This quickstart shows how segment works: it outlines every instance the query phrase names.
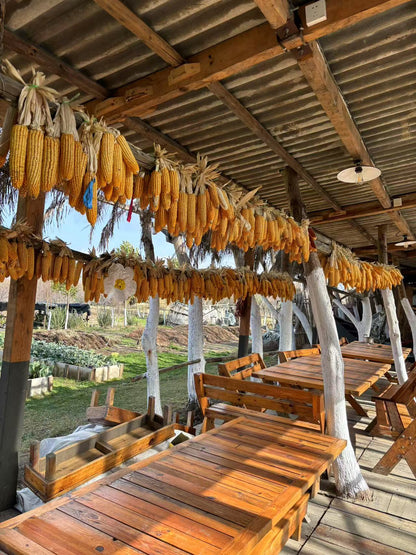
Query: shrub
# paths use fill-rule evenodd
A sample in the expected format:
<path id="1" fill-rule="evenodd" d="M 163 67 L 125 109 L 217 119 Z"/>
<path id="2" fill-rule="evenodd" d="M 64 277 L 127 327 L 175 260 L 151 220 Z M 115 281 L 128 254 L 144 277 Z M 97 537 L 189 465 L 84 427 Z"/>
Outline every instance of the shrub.
<path id="1" fill-rule="evenodd" d="M 52 375 L 52 367 L 48 364 L 42 361 L 37 360 L 29 363 L 29 378 L 33 379 L 34 378 L 38 378 L 45 377 L 51 375 Z"/>
<path id="2" fill-rule="evenodd" d="M 66 309 L 62 307 L 57 307 L 51 310 L 51 329 L 62 329 L 65 327 L 66 313 Z"/>
<path id="3" fill-rule="evenodd" d="M 128 313 L 127 318 L 127 325 L 129 326 L 133 326 L 133 325 L 137 326 L 139 322 L 139 320 L 138 316 L 134 315 L 129 315 Z"/>
<path id="4" fill-rule="evenodd" d="M 71 312 L 69 313 L 68 324 L 68 329 L 77 329 L 84 328 L 86 327 L 86 323 L 82 315 L 75 312 Z"/>
<path id="5" fill-rule="evenodd" d="M 91 368 L 114 364 L 116 362 L 114 357 L 101 355 L 93 351 L 85 350 L 72 346 L 67 346 L 62 344 L 50 343 L 43 341 L 33 341 L 31 352 L 33 358 L 52 363 L 58 362 Z"/>
<path id="6" fill-rule="evenodd" d="M 112 314 L 111 310 L 103 309 L 99 309 L 97 315 L 97 319 L 99 327 L 103 327 L 103 328 L 107 327 L 111 327 L 112 323 Z"/>

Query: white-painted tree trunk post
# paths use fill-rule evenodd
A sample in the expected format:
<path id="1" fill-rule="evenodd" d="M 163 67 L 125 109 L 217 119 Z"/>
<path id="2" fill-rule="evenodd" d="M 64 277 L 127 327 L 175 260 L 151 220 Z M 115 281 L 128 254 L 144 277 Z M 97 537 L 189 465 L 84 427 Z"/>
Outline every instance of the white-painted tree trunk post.
<path id="1" fill-rule="evenodd" d="M 111 327 L 114 327 L 115 323 L 115 319 L 114 308 L 113 306 L 111 309 Z"/>
<path id="2" fill-rule="evenodd" d="M 126 327 L 128 322 L 127 315 L 127 301 L 125 301 L 124 304 L 124 327 Z"/>
<path id="3" fill-rule="evenodd" d="M 146 356 L 147 376 L 147 394 L 148 398 L 152 395 L 155 399 L 155 413 L 162 415 L 161 397 L 160 390 L 160 381 L 158 365 L 157 346 L 157 334 L 159 322 L 159 311 L 160 307 L 159 296 L 149 298 L 149 310 L 144 331 L 142 337 L 142 346 Z M 140 216 L 142 231 L 142 241 L 146 258 L 155 263 L 155 257 L 152 239 L 151 216 L 150 211 L 141 211 Z"/>
<path id="4" fill-rule="evenodd" d="M 401 304 L 403 308 L 410 326 L 412 335 L 413 347 L 413 355 L 416 356 L 416 316 L 411 305 L 409 300 L 406 296 L 401 299 Z"/>
<path id="5" fill-rule="evenodd" d="M 402 348 L 401 336 L 394 297 L 392 289 L 385 289 L 381 291 L 388 327 L 390 342 L 392 349 L 395 369 L 399 383 L 402 384 L 407 380 L 407 373 Z M 387 227 L 385 224 L 378 226 L 378 240 L 379 262 L 386 264 L 388 263 L 387 242 Z"/>
<path id="6" fill-rule="evenodd" d="M 370 335 L 371 327 L 372 316 L 370 298 L 369 300 L 369 296 L 363 297 L 362 302 L 363 308 L 361 321 L 338 299 L 333 299 L 333 302 L 341 311 L 353 324 L 356 328 L 358 333 L 358 340 L 363 342 L 365 337 Z"/>
<path id="7" fill-rule="evenodd" d="M 159 296 L 153 297 L 155 298 L 150 297 L 149 302 L 149 313 L 147 319 L 145 328 L 142 337 L 142 346 L 146 357 L 147 375 L 147 394 L 148 398 L 151 396 L 155 397 L 155 412 L 160 415 L 162 415 L 162 411 L 160 391 L 160 386 L 157 349 L 157 333 L 159 321 Z"/>
<path id="8" fill-rule="evenodd" d="M 194 376 L 195 373 L 205 371 L 205 362 L 203 350 L 204 346 L 203 325 L 203 307 L 202 298 L 195 296 L 193 304 L 189 302 L 188 309 L 188 361 L 200 359 L 199 363 L 188 365 L 188 375 L 187 379 L 188 395 L 188 405 L 190 410 L 197 405 L 197 397 L 195 389 Z"/>
<path id="9" fill-rule="evenodd" d="M 202 298 L 195 296 L 193 304 L 188 303 L 188 361 L 200 359 L 200 362 L 192 365 L 188 365 L 187 381 L 188 397 L 188 409 L 192 410 L 197 407 L 198 401 L 195 389 L 194 374 L 205 371 L 204 346 L 203 321 L 203 305 Z M 172 241 L 178 261 L 180 265 L 190 265 L 190 260 L 186 250 L 186 243 L 183 236 L 173 237 Z"/>
<path id="10" fill-rule="evenodd" d="M 279 341 L 279 351 L 287 351 L 293 349 L 293 305 L 292 301 L 283 301 L 281 304 L 281 309 L 279 315 L 280 336 Z"/>
<path id="11" fill-rule="evenodd" d="M 64 329 L 66 330 L 68 329 L 69 311 L 69 292 L 67 292 L 66 308 L 65 321 Z"/>
<path id="12" fill-rule="evenodd" d="M 309 261 L 303 265 L 308 289 L 321 347 L 321 364 L 324 387 L 325 408 L 328 433 L 333 436 L 346 440 L 347 444 L 344 450 L 334 462 L 333 466 L 337 492 L 343 496 L 367 498 L 370 496 L 368 487 L 361 473 L 350 438 L 347 416 L 345 396 L 344 373 L 344 365 L 340 348 L 335 321 L 323 271 L 316 252 L 312 252 Z M 292 169 L 287 167 L 285 170 L 286 188 L 290 203 L 292 215 L 298 222 L 307 217 L 306 210 L 302 202 L 297 175 Z"/>
<path id="13" fill-rule="evenodd" d="M 261 320 L 261 314 L 260 307 L 254 295 L 252 298 L 251 310 L 250 323 L 252 339 L 252 353 L 258 353 L 263 358 L 263 342 Z"/>
<path id="14" fill-rule="evenodd" d="M 399 384 L 403 384 L 408 378 L 402 349 L 401 336 L 393 293 L 391 289 L 381 290 L 389 331 L 390 341 L 392 349 L 394 362 L 394 367 L 398 378 Z"/>
<path id="15" fill-rule="evenodd" d="M 311 325 L 308 320 L 306 314 L 295 304 L 297 303 L 293 303 L 293 312 L 300 322 L 307 336 L 309 344 L 312 344 L 313 334 Z"/>

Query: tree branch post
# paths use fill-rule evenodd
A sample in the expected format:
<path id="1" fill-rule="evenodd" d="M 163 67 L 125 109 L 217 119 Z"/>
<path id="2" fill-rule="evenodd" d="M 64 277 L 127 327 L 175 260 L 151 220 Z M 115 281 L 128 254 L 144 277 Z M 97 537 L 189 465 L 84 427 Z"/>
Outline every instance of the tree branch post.
<path id="1" fill-rule="evenodd" d="M 347 446 L 335 461 L 333 466 L 337 491 L 343 496 L 369 498 L 369 489 L 361 473 L 350 438 L 346 409 L 344 377 L 344 365 L 340 348 L 336 326 L 330 299 L 327 290 L 325 277 L 316 252 L 312 252 L 308 262 L 304 264 L 304 271 L 321 347 L 321 363 L 324 388 L 326 418 L 329 435 L 347 440 Z M 288 166 L 285 170 L 286 189 L 289 199 L 292 216 L 299 222 L 308 216 L 301 197 L 297 174 Z"/>

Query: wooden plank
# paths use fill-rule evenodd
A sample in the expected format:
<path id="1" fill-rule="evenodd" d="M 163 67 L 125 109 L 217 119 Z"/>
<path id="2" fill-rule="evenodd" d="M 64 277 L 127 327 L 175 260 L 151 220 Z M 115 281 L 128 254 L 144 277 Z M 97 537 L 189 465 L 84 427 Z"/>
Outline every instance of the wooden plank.
<path id="1" fill-rule="evenodd" d="M 156 553 L 160 555 L 179 555 L 186 552 L 169 545 L 164 542 L 157 539 L 152 536 L 142 532 L 102 513 L 88 508 L 85 504 L 78 502 L 84 498 L 80 497 L 77 501 L 72 501 L 68 503 L 60 509 L 63 513 L 67 514 L 87 524 L 91 527 L 109 535 L 126 544 L 133 548 L 149 555 Z"/>
<path id="2" fill-rule="evenodd" d="M 209 554 L 218 552 L 217 548 L 187 534 L 161 521 L 154 519 L 152 514 L 144 515 L 128 508 L 118 502 L 109 502 L 93 493 L 82 496 L 77 502 L 93 510 L 97 513 L 104 515 L 117 521 L 133 529 L 142 532 L 182 551 L 193 553 L 204 553 Z M 120 502 L 121 494 L 115 492 L 113 497 L 118 497 Z"/>
<path id="3" fill-rule="evenodd" d="M 228 534 L 222 531 L 225 520 L 221 522 L 200 511 L 185 505 L 174 502 L 166 496 L 158 496 L 137 485 L 122 480 L 117 482 L 117 487 L 111 486 L 105 486 L 96 490 L 95 494 L 115 503 L 121 503 L 125 507 L 145 516 L 150 515 L 170 526 L 219 548 L 229 541 L 236 534 L 237 530 L 230 527 L 226 527 Z"/>
<path id="4" fill-rule="evenodd" d="M 264 16 L 270 24 L 272 28 L 276 29 L 284 25 L 289 18 L 290 13 L 289 6 L 287 0 L 254 0 L 257 5 L 262 12 Z"/>
<path id="5" fill-rule="evenodd" d="M 392 494 L 390 502 L 387 509 L 388 513 L 401 518 L 411 520 L 416 522 L 416 500 L 406 498 L 396 494 Z"/>
<path id="6" fill-rule="evenodd" d="M 98 99 L 107 98 L 109 91 L 105 87 L 91 79 L 78 70 L 75 69 L 66 63 L 61 59 L 50 53 L 41 47 L 29 42 L 6 28 L 4 29 L 4 45 L 9 49 L 29 59 L 44 70 L 50 74 L 59 76 L 93 97 Z"/>
<path id="7" fill-rule="evenodd" d="M 177 514 L 191 520 L 195 520 L 199 523 L 224 535 L 231 537 L 235 536 L 242 526 L 236 523 L 200 509 L 193 505 L 178 500 L 162 493 L 155 492 L 139 484 L 126 480 L 122 478 L 111 483 L 110 487 L 129 494 L 136 497 L 140 500 L 143 500 L 169 511 L 171 513 Z M 100 496 L 101 488 L 94 491 Z"/>
<path id="8" fill-rule="evenodd" d="M 381 543 L 356 534 L 352 531 L 344 531 L 329 525 L 323 524 L 319 524 L 313 533 L 313 539 L 323 540 L 331 551 L 331 546 L 340 548 L 342 553 L 350 553 L 386 555 L 399 555 L 404 552 L 391 546 L 386 546 Z M 306 546 L 305 553 L 309 552 Z"/>
<path id="9" fill-rule="evenodd" d="M 5 550 L 8 554 L 12 553 L 16 555 L 26 555 L 30 553 L 38 555 L 51 555 L 53 552 L 41 546 L 15 529 L 4 529 L 0 531 L 0 547 Z"/>
<path id="10" fill-rule="evenodd" d="M 124 27 L 129 30 L 143 42 L 154 52 L 169 64 L 175 67 L 185 62 L 184 58 L 168 43 L 122 2 L 119 0 L 94 0 L 96 4 L 108 13 Z"/>

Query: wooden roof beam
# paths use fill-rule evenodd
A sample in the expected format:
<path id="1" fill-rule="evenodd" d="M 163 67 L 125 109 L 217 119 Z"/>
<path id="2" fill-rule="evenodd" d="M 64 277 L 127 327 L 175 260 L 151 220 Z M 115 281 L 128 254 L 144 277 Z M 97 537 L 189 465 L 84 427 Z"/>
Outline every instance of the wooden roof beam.
<path id="1" fill-rule="evenodd" d="M 266 19 L 274 30 L 282 26 L 286 23 L 290 16 L 290 9 L 287 0 L 254 0 Z"/>
<path id="2" fill-rule="evenodd" d="M 416 193 L 411 193 L 397 198 L 401 202 L 384 209 L 378 201 L 374 201 L 358 204 L 350 205 L 339 211 L 327 210 L 312 212 L 309 215 L 311 224 L 322 225 L 328 224 L 372 216 L 385 214 L 389 214 L 393 212 L 398 212 L 409 209 L 416 208 Z"/>
<path id="3" fill-rule="evenodd" d="M 344 98 L 334 78 L 323 53 L 318 43 L 315 42 L 309 45 L 311 53 L 303 58 L 297 60 L 300 69 L 311 87 L 314 91 L 321 105 L 334 127 L 346 149 L 353 159 L 361 159 L 364 165 L 375 166 L 351 114 Z M 390 208 L 392 203 L 381 177 L 368 182 L 374 193 L 383 208 Z M 392 212 L 388 215 L 401 232 L 413 237 L 413 233 L 404 218 L 398 212 Z"/>

